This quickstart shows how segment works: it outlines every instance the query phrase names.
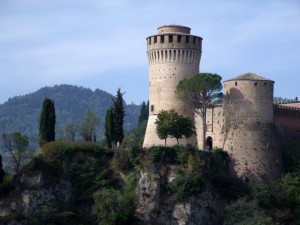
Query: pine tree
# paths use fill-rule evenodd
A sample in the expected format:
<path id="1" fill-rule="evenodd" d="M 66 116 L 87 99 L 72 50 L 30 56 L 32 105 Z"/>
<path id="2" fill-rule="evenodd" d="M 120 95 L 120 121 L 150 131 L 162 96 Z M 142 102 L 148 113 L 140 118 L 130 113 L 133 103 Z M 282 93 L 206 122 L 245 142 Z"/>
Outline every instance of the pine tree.
<path id="1" fill-rule="evenodd" d="M 123 100 L 123 97 L 124 93 L 121 93 L 120 87 L 117 91 L 117 95 L 116 96 L 114 100 L 113 98 L 113 111 L 114 117 L 113 115 L 114 127 L 114 140 L 113 140 L 115 145 L 120 144 L 122 143 L 124 136 L 124 132 L 123 127 L 125 112 Z"/>
<path id="2" fill-rule="evenodd" d="M 39 138 L 39 142 L 40 146 L 42 146 L 46 143 L 53 141 L 55 141 L 55 129 L 56 117 L 55 112 L 54 101 L 48 98 L 46 98 L 43 102 L 42 110 L 40 115 Z"/>
<path id="3" fill-rule="evenodd" d="M 2 156 L 0 153 L 0 184 L 3 182 L 5 174 L 5 172 L 3 168 L 2 160 Z"/>

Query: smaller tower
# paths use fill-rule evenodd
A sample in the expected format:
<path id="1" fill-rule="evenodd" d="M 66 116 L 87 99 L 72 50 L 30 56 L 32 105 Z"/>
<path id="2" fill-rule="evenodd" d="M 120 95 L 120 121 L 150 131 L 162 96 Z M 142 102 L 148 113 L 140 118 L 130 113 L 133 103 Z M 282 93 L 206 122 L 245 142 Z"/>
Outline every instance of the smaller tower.
<path id="1" fill-rule="evenodd" d="M 280 176 L 281 168 L 281 157 L 275 125 L 273 119 L 273 97 L 274 81 L 265 78 L 252 73 L 247 73 L 224 82 L 224 90 L 225 94 L 224 105 L 224 114 L 225 118 L 224 131 L 224 150 L 228 152 L 233 159 L 232 166 L 239 176 L 246 179 L 257 180 L 273 180 Z"/>

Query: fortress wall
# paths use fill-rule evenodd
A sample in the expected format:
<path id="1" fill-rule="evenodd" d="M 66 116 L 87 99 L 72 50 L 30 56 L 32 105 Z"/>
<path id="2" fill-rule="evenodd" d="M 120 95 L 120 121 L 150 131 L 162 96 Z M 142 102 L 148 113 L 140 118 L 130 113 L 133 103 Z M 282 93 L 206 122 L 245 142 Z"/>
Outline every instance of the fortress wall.
<path id="1" fill-rule="evenodd" d="M 300 108 L 290 107 L 286 105 L 274 105 L 274 120 L 277 126 L 284 130 L 287 133 L 300 132 Z"/>
<path id="2" fill-rule="evenodd" d="M 213 138 L 212 139 L 212 148 L 215 149 L 219 148 L 223 148 L 224 140 L 224 118 L 223 105 L 218 105 L 214 107 L 207 109 L 206 125 L 207 125 L 206 139 L 209 137 Z M 198 147 L 199 147 L 203 146 L 202 139 L 203 131 L 202 124 L 202 120 L 200 116 L 196 115 L 195 117 L 196 127 L 197 137 Z"/>
<path id="3" fill-rule="evenodd" d="M 279 148 L 278 137 L 276 134 L 276 129 L 274 123 L 263 123 L 250 121 L 236 121 L 232 120 L 226 132 L 224 150 L 228 152 L 232 159 L 231 164 L 232 167 L 239 177 L 252 180 L 269 180 L 271 181 L 280 178 L 282 170 L 281 154 Z"/>

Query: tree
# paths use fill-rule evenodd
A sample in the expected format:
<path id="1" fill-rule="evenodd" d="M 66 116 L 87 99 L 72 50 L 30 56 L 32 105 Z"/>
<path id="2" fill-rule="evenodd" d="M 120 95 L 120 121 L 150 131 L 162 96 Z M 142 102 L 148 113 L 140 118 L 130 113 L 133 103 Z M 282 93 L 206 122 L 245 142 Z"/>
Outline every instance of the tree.
<path id="1" fill-rule="evenodd" d="M 42 110 L 40 116 L 39 138 L 39 142 L 40 146 L 42 146 L 46 143 L 53 141 L 55 141 L 55 130 L 56 116 L 55 112 L 54 101 L 48 98 L 46 98 L 43 102 Z"/>
<path id="2" fill-rule="evenodd" d="M 105 134 L 107 146 L 108 148 L 112 148 L 113 143 L 115 138 L 114 131 L 114 122 L 113 118 L 114 118 L 113 110 L 111 107 L 107 110 L 105 118 Z"/>
<path id="3" fill-rule="evenodd" d="M 0 153 L 0 184 L 3 182 L 5 174 L 5 172 L 3 168 L 2 160 L 2 156 Z"/>
<path id="4" fill-rule="evenodd" d="M 90 110 L 88 110 L 80 126 L 80 134 L 84 141 L 90 142 L 96 139 L 96 131 L 98 124 L 99 126 L 100 119 Z"/>
<path id="5" fill-rule="evenodd" d="M 156 126 L 156 131 L 159 138 L 165 140 L 165 146 L 166 144 L 166 140 L 169 136 L 170 137 L 176 138 L 178 145 L 179 143 L 179 139 L 181 139 L 184 135 L 186 138 L 190 137 L 195 134 L 195 129 L 194 122 L 191 118 L 180 115 L 173 109 L 171 110 L 167 110 L 167 111 L 163 110 L 158 113 L 157 118 L 155 122 Z"/>
<path id="6" fill-rule="evenodd" d="M 6 150 L 9 152 L 11 160 L 14 170 L 16 174 L 18 173 L 22 163 L 28 157 L 29 143 L 28 137 L 25 135 L 21 135 L 19 132 L 7 133 L 4 132 L 1 137 L 2 138 L 2 142 Z"/>
<path id="7" fill-rule="evenodd" d="M 76 127 L 73 123 L 69 123 L 65 126 L 64 131 L 64 138 L 69 141 L 73 142 L 75 141 L 76 133 Z"/>
<path id="8" fill-rule="evenodd" d="M 166 140 L 169 136 L 170 134 L 170 130 L 171 122 L 170 113 L 167 111 L 163 110 L 158 113 L 157 118 L 155 122 L 156 126 L 156 132 L 159 138 L 165 140 L 165 147 L 166 145 Z"/>
<path id="9" fill-rule="evenodd" d="M 115 145 L 120 144 L 122 143 L 124 136 L 124 132 L 123 127 L 125 112 L 123 98 L 124 93 L 121 93 L 121 92 L 120 88 L 119 88 L 115 97 L 113 100 L 113 109 L 114 133 L 114 140 Z"/>
<path id="10" fill-rule="evenodd" d="M 206 116 L 207 108 L 212 106 L 213 102 L 214 102 L 222 96 L 221 90 L 222 90 L 221 76 L 216 74 L 206 73 L 200 73 L 184 79 L 180 81 L 176 88 L 176 93 L 192 108 L 193 108 L 195 113 L 200 116 L 203 124 L 202 128 L 203 138 L 202 136 L 203 142 L 203 149 L 205 149 L 206 125 Z"/>
<path id="11" fill-rule="evenodd" d="M 143 100 L 141 107 L 138 120 L 138 125 L 140 125 L 143 121 L 148 120 L 149 112 L 148 108 L 145 102 Z"/>
<path id="12" fill-rule="evenodd" d="M 178 145 L 179 143 L 179 139 L 180 139 L 184 136 L 187 138 L 191 137 L 191 136 L 196 134 L 195 129 L 195 127 L 193 119 L 179 115 L 175 112 L 176 114 L 173 115 L 172 120 L 172 124 L 170 132 L 170 136 L 174 138 L 176 138 Z"/>

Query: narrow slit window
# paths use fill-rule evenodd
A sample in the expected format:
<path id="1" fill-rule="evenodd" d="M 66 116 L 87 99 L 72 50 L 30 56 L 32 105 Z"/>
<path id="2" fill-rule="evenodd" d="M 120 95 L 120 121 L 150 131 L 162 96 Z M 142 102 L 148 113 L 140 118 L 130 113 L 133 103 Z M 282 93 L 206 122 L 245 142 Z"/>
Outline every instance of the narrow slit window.
<path id="1" fill-rule="evenodd" d="M 164 43 L 164 36 L 162 34 L 160 37 L 160 43 Z"/>
<path id="2" fill-rule="evenodd" d="M 235 86 L 237 86 L 237 82 L 235 82 Z"/>
<path id="3" fill-rule="evenodd" d="M 196 42 L 196 37 L 193 37 L 193 44 L 197 43 Z"/>
<path id="4" fill-rule="evenodd" d="M 154 105 L 151 105 L 151 112 L 155 111 L 154 110 Z"/>
<path id="5" fill-rule="evenodd" d="M 257 86 L 259 84 L 256 82 L 255 81 L 254 86 Z"/>
<path id="6" fill-rule="evenodd" d="M 151 45 L 151 37 L 149 37 L 149 45 Z"/>
<path id="7" fill-rule="evenodd" d="M 154 44 L 157 43 L 157 36 L 154 36 Z"/>
<path id="8" fill-rule="evenodd" d="M 173 35 L 169 35 L 169 43 L 173 43 Z"/>

